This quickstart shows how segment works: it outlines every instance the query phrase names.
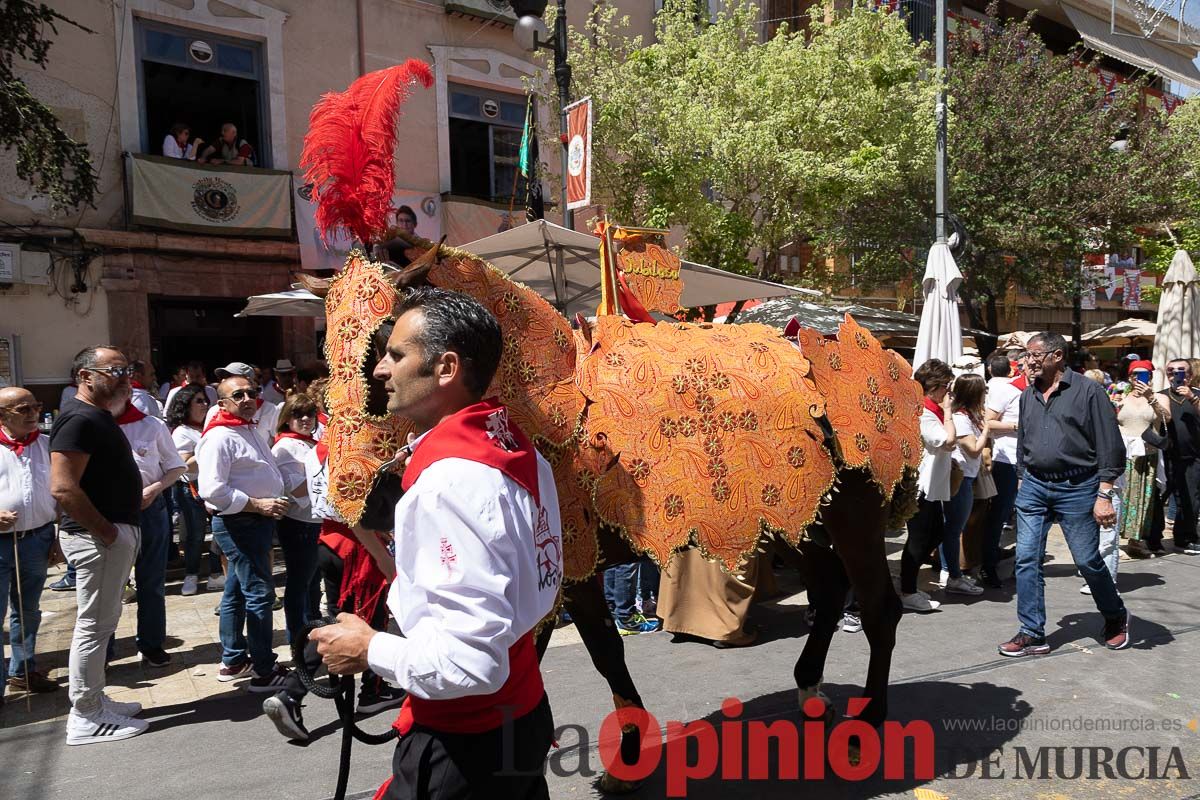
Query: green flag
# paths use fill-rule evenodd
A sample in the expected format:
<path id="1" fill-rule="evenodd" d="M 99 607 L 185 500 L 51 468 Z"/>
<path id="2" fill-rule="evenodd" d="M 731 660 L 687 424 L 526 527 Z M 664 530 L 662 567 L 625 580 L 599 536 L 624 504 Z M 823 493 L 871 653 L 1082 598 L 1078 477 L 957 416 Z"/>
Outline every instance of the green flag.
<path id="1" fill-rule="evenodd" d="M 535 94 L 529 93 L 527 97 L 527 107 L 519 154 L 519 171 L 523 177 L 529 178 L 531 173 L 531 152 L 533 140 L 536 134 L 533 130 L 533 111 Z"/>

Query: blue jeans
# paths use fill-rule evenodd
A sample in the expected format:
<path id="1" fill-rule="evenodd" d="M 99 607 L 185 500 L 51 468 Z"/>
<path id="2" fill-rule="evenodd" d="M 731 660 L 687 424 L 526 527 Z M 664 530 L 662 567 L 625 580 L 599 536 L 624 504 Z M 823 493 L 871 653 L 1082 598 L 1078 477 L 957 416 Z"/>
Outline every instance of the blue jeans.
<path id="1" fill-rule="evenodd" d="M 228 568 L 220 609 L 219 629 L 222 648 L 222 661 L 225 666 L 236 666 L 250 659 L 257 674 L 267 676 L 273 669 L 277 658 L 272 648 L 274 590 L 270 559 L 275 521 L 257 514 L 243 513 L 225 516 L 214 516 L 212 522 L 214 539 L 226 557 Z"/>
<path id="2" fill-rule="evenodd" d="M 947 570 L 951 580 L 962 577 L 959 554 L 961 537 L 971 513 L 974 501 L 973 485 L 975 477 L 964 477 L 958 491 L 950 500 L 943 503 L 944 513 L 944 523 L 942 543 L 939 550 L 943 570 Z"/>
<path id="3" fill-rule="evenodd" d="M 3 638 L 0 634 L 0 699 L 4 694 L 7 677 L 24 675 L 26 670 L 34 670 L 36 638 L 41 619 L 40 600 L 48 572 L 48 560 L 55 538 L 54 524 L 47 524 L 19 538 L 12 532 L 0 533 L 0 626 L 8 605 L 10 639 L 13 650 L 11 660 L 6 664 L 3 657 Z M 19 563 L 20 594 L 17 585 Z"/>
<path id="4" fill-rule="evenodd" d="M 311 604 L 317 582 L 317 567 L 319 523 L 307 523 L 285 517 L 278 521 L 278 537 L 286 565 L 286 580 L 284 594 L 284 607 L 289 643 L 300 634 L 304 626 L 311 617 L 319 612 Z"/>
<path id="5" fill-rule="evenodd" d="M 1099 525 L 1092 514 L 1099 487 L 1099 479 L 1094 475 L 1051 483 L 1042 480 L 1027 472 L 1017 494 L 1017 539 L 1016 566 L 1018 618 L 1021 632 L 1034 637 L 1043 637 L 1046 623 L 1043 558 L 1045 553 L 1049 523 L 1057 516 L 1075 564 L 1092 591 L 1092 597 L 1099 611 L 1109 620 L 1123 617 L 1126 610 L 1099 549 Z"/>
<path id="6" fill-rule="evenodd" d="M 208 517 L 203 505 L 193 496 L 187 484 L 178 481 L 171 489 L 175 506 L 183 518 L 184 528 L 183 546 L 185 575 L 199 575 Z"/>
<path id="7" fill-rule="evenodd" d="M 626 621 L 636 613 L 636 590 L 639 564 L 635 563 L 620 564 L 610 567 L 604 571 L 604 587 L 605 597 L 612 610 L 613 616 L 618 621 Z"/>
<path id="8" fill-rule="evenodd" d="M 140 652 L 162 649 L 166 633 L 165 585 L 168 551 L 172 535 L 169 515 L 165 498 L 160 494 L 151 505 L 140 512 L 141 544 L 134 567 L 137 598 L 137 628 L 136 643 Z"/>
<path id="9" fill-rule="evenodd" d="M 982 557 L 982 572 L 995 577 L 997 572 L 1000 552 L 1000 545 L 1004 525 L 1010 517 L 1015 503 L 1019 483 L 1015 465 L 1001 462 L 992 462 L 992 474 L 997 490 L 997 495 L 993 497 L 987 515 Z"/>

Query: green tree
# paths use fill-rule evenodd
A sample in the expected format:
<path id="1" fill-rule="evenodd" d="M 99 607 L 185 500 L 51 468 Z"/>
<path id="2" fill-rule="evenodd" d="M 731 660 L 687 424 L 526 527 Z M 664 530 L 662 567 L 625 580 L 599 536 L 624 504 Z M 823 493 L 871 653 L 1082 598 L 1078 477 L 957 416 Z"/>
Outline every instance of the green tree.
<path id="1" fill-rule="evenodd" d="M 613 8 L 598 10 L 583 31 L 572 31 L 571 50 L 576 96 L 591 95 L 594 105 L 593 192 L 614 219 L 642 224 L 682 226 L 687 232 L 686 256 L 741 273 L 756 269 L 750 257 L 757 251 L 759 274 L 774 272 L 782 246 L 828 224 L 836 210 L 894 190 L 911 171 L 928 169 L 932 156 L 933 94 L 921 48 L 914 46 L 899 18 L 855 4 L 834 14 L 830 21 L 815 13 L 808 36 L 785 31 L 765 42 L 760 39 L 757 8 L 744 0 L 731 0 L 712 23 L 698 22 L 692 0 L 669 0 L 657 18 L 655 43 L 629 36 L 627 22 Z"/>
<path id="2" fill-rule="evenodd" d="M 1050 54 L 1026 18 L 998 21 L 994 21 L 955 38 L 950 45 L 947 84 L 952 117 L 949 137 L 950 207 L 970 236 L 959 260 L 965 277 L 964 299 L 972 326 L 998 333 L 998 308 L 1012 282 L 1037 298 L 1060 299 L 1070 294 L 1079 278 L 1078 266 L 1084 253 L 1109 251 L 1138 241 L 1137 229 L 1170 219 L 1177 200 L 1173 192 L 1180 157 L 1157 114 L 1139 114 L 1139 96 L 1145 81 L 1126 83 L 1106 97 L 1081 50 L 1064 56 Z M 883 283 L 920 270 L 912 254 L 932 241 L 932 174 L 910 177 L 905 196 L 878 196 L 842 217 L 841 226 L 821 232 L 827 246 L 856 247 L 859 280 Z M 1125 146 L 1112 147 L 1121 138 Z"/>
<path id="3" fill-rule="evenodd" d="M 1162 274 L 1167 270 L 1177 248 L 1182 248 L 1194 254 L 1200 253 L 1200 101 L 1193 98 L 1176 109 L 1169 119 L 1169 144 L 1179 155 L 1178 172 L 1174 175 L 1177 201 L 1177 216 L 1164 226 L 1164 235 L 1153 237 L 1143 244 L 1148 256 L 1150 271 Z"/>
<path id="4" fill-rule="evenodd" d="M 97 179 L 86 144 L 74 141 L 62 130 L 53 112 L 30 93 L 26 84 L 14 72 L 14 61 L 21 59 L 45 68 L 51 43 L 45 31 L 57 34 L 56 23 L 64 23 L 91 32 L 46 5 L 16 0 L 6 0 L 0 7 L 0 145 L 6 150 L 16 149 L 16 171 L 19 178 L 31 184 L 38 193 L 47 196 L 57 210 L 93 203 L 97 187 Z"/>

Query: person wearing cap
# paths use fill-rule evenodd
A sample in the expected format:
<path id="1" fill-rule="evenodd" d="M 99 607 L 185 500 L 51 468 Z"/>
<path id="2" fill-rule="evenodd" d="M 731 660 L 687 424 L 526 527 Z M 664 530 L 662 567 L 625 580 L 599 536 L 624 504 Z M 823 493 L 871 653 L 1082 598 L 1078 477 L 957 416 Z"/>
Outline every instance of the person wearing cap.
<path id="1" fill-rule="evenodd" d="M 276 692 L 288 673 L 276 664 L 277 658 L 272 648 L 274 589 L 270 557 L 276 524 L 289 507 L 284 480 L 268 445 L 255 429 L 257 391 L 250 378 L 232 374 L 218 384 L 219 411 L 206 425 L 196 448 L 199 494 L 213 514 L 212 525 L 214 539 L 228 560 L 228 572 L 221 601 L 219 627 L 223 661 L 217 678 L 221 683 L 252 676 L 247 688 L 253 692 Z"/>
<path id="2" fill-rule="evenodd" d="M 252 421 L 255 423 L 255 431 L 261 437 L 268 448 L 273 447 L 280 410 L 280 406 L 264 400 L 262 391 L 256 381 L 254 367 L 244 362 L 233 362 L 214 371 L 220 381 L 232 377 L 243 377 L 249 380 L 256 395 L 256 410 Z M 220 410 L 219 405 L 215 403 L 210 406 L 205 419 L 206 427 Z"/>
<path id="3" fill-rule="evenodd" d="M 274 379 L 264 386 L 263 398 L 266 402 L 281 406 L 295 386 L 297 371 L 289 359 L 278 359 L 273 369 Z"/>
<path id="4" fill-rule="evenodd" d="M 1121 511 L 1119 521 L 1119 535 L 1128 540 L 1126 550 L 1131 557 L 1140 558 L 1165 553 L 1162 543 L 1163 531 L 1162 498 L 1158 484 L 1159 449 L 1147 441 L 1145 435 L 1149 431 L 1151 440 L 1160 437 L 1164 430 L 1165 414 L 1155 403 L 1151 383 L 1154 371 L 1152 361 L 1134 359 L 1128 366 L 1129 389 L 1117 402 L 1117 419 L 1126 448 L 1126 470 L 1118 485 L 1121 491 Z"/>

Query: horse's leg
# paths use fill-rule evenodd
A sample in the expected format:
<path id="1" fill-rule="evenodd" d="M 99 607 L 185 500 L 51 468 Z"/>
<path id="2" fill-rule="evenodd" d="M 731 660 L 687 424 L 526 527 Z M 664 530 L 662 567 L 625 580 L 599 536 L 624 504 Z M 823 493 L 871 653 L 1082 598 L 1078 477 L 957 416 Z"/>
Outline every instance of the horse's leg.
<path id="1" fill-rule="evenodd" d="M 623 643 L 608 608 L 599 576 L 588 580 L 567 585 L 564 591 L 564 603 L 597 670 L 608 683 L 616 709 L 630 707 L 645 708 L 626 665 Z M 635 725 L 623 726 L 620 752 L 623 763 L 631 765 L 638 763 L 641 746 L 640 731 Z M 612 793 L 632 792 L 637 785 L 615 779 L 606 772 L 600 779 L 600 789 Z"/>
<path id="2" fill-rule="evenodd" d="M 798 548 L 802 556 L 800 564 L 814 618 L 804 647 L 794 669 L 794 675 L 799 691 L 799 701 L 801 708 L 810 697 L 817 697 L 827 704 L 827 716 L 832 716 L 832 708 L 827 698 L 819 691 L 825 664 L 832 638 L 842 617 L 848 584 L 841 562 L 829 547 L 806 540 Z"/>
<path id="3" fill-rule="evenodd" d="M 864 632 L 869 642 L 871 653 L 863 697 L 868 700 L 866 707 L 855 716 L 873 725 L 880 725 L 887 716 L 887 698 L 891 658 L 896 643 L 896 629 L 902 613 L 901 603 L 895 591 L 887 562 L 884 537 L 889 511 L 878 489 L 861 470 L 845 470 L 840 475 L 840 488 L 822 514 L 822 518 L 858 600 Z"/>

